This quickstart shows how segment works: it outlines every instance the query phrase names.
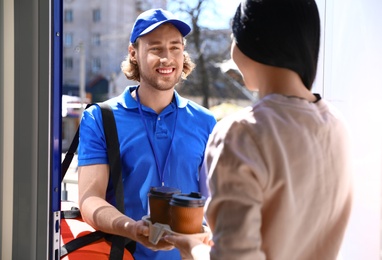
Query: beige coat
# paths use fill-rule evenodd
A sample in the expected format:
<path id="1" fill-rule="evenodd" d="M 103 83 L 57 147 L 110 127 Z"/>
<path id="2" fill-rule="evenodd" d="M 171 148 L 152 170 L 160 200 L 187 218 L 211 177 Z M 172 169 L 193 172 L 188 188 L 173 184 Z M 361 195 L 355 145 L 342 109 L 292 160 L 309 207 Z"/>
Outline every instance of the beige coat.
<path id="1" fill-rule="evenodd" d="M 327 102 L 323 100 L 313 103 L 297 98 L 273 94 L 263 98 L 254 107 L 241 112 L 233 117 L 224 119 L 218 123 L 211 137 L 206 153 L 209 182 L 212 198 L 209 202 L 206 213 L 207 219 L 213 231 L 214 246 L 211 251 L 211 259 L 244 260 L 270 259 L 277 260 L 329 260 L 336 259 L 344 234 L 351 209 L 351 177 L 348 134 L 340 114 Z"/>

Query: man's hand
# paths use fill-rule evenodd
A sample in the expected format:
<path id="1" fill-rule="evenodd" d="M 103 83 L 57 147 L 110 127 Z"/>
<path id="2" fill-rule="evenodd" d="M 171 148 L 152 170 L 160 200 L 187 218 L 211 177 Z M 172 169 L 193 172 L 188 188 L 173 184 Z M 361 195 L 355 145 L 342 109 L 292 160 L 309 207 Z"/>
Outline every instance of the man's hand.
<path id="1" fill-rule="evenodd" d="M 109 177 L 109 165 L 98 164 L 100 165 L 96 165 L 84 166 L 79 168 L 79 203 L 83 219 L 95 229 L 103 231 L 107 233 L 114 234 L 130 238 L 153 250 L 170 250 L 174 248 L 174 246 L 163 240 L 159 241 L 157 245 L 150 243 L 148 239 L 149 233 L 149 227 L 142 220 L 136 221 L 121 213 L 112 205 L 105 201 L 107 185 Z"/>
<path id="2" fill-rule="evenodd" d="M 156 251 L 161 250 L 165 250 L 165 251 L 174 249 L 174 245 L 170 243 L 169 243 L 162 238 L 159 241 L 156 245 L 152 244 L 149 240 L 149 226 L 141 220 L 134 223 L 133 231 L 134 229 L 135 236 L 134 240 L 140 243 L 146 247 L 151 249 L 152 250 Z"/>

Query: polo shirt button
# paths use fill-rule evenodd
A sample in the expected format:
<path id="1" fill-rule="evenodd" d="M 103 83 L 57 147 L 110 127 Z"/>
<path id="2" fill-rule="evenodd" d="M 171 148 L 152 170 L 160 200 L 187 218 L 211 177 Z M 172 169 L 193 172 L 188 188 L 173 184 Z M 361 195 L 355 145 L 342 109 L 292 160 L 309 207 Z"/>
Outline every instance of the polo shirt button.
<path id="1" fill-rule="evenodd" d="M 158 116 L 158 120 L 161 120 L 160 116 L 159 118 Z"/>

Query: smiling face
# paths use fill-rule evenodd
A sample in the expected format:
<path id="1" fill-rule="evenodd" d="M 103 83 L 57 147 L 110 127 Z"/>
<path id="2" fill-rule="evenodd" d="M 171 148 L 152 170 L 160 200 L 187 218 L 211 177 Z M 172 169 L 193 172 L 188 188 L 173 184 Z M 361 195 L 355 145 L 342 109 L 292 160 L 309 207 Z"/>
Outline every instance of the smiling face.
<path id="1" fill-rule="evenodd" d="M 183 53 L 184 49 L 183 38 L 180 32 L 172 24 L 166 23 L 149 33 L 138 38 L 138 47 L 129 49 L 130 54 L 133 59 L 135 59 L 138 65 L 140 74 L 140 83 L 141 87 L 151 87 L 157 90 L 161 90 L 163 91 L 172 89 L 180 80 L 182 71 L 184 58 Z"/>

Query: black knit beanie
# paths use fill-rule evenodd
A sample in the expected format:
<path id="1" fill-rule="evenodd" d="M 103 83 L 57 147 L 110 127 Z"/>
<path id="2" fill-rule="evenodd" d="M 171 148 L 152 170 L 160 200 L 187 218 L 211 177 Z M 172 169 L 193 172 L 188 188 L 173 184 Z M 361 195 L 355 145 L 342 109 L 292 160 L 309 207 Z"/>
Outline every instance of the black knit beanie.
<path id="1" fill-rule="evenodd" d="M 320 23 L 318 10 L 314 0 L 243 0 L 238 7 L 233 20 L 232 29 L 235 40 L 238 47 L 245 55 L 257 62 L 268 65 L 289 69 L 295 71 L 301 78 L 305 86 L 310 90 L 315 79 L 318 59 L 320 38 Z"/>

